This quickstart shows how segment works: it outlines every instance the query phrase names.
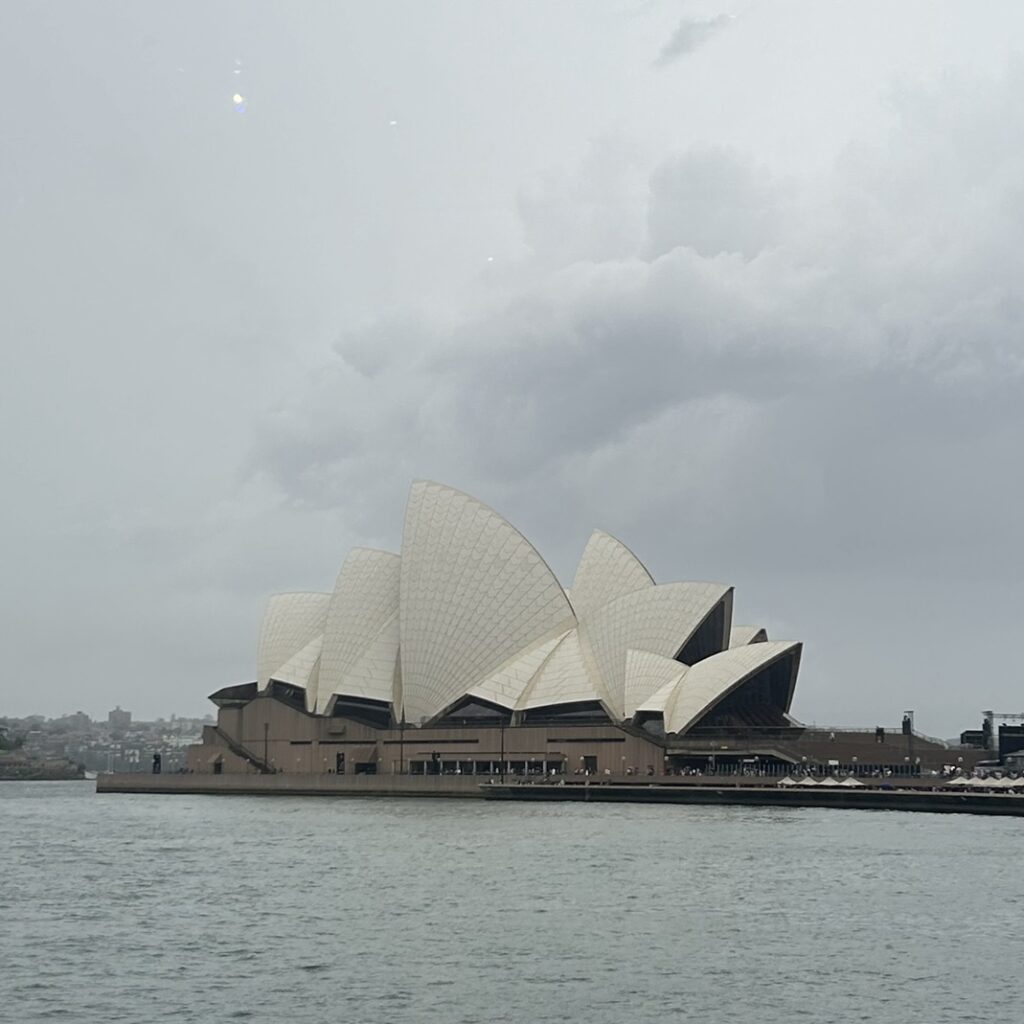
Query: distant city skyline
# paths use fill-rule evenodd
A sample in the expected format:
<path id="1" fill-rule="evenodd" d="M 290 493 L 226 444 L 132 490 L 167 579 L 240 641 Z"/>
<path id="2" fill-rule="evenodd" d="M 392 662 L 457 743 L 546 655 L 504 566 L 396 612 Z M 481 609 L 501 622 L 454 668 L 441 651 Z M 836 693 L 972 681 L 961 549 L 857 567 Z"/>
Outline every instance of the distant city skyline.
<path id="1" fill-rule="evenodd" d="M 0 706 L 0 722 L 6 719 L 23 720 L 33 718 L 42 718 L 49 721 L 54 721 L 75 716 L 80 713 L 87 715 L 93 724 L 107 724 L 110 709 L 106 712 L 92 713 L 82 707 L 52 715 L 39 712 L 31 712 L 16 715 L 5 712 Z M 173 720 L 194 720 L 213 719 L 212 710 L 196 714 L 179 714 L 175 712 L 158 714 L 153 717 L 142 716 L 132 713 L 132 724 L 139 723 L 153 723 L 161 721 L 169 722 Z"/>

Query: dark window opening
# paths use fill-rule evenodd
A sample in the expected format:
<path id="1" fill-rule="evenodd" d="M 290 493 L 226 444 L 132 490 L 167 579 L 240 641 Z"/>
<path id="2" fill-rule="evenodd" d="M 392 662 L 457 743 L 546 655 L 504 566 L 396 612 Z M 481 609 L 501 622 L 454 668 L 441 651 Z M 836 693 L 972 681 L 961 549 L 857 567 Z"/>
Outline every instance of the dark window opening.
<path id="1" fill-rule="evenodd" d="M 532 776 L 562 776 L 568 769 L 563 755 L 553 755 L 549 759 L 538 755 L 529 759 L 507 759 L 504 763 L 497 757 L 484 760 L 439 760 L 435 762 L 427 760 L 410 760 L 409 765 L 409 774 L 414 775 L 439 774 L 452 775 L 473 775 L 489 777 L 507 775 Z"/>
<path id="2" fill-rule="evenodd" d="M 692 665 L 714 654 L 719 653 L 727 647 L 726 624 L 726 601 L 720 601 L 712 610 L 676 656 L 675 660 L 687 665 Z"/>
<path id="3" fill-rule="evenodd" d="M 664 717 L 662 712 L 638 712 L 635 718 L 635 723 L 648 734 L 659 738 L 665 736 Z"/>
<path id="4" fill-rule="evenodd" d="M 467 697 L 456 703 L 435 725 L 441 726 L 493 726 L 510 725 L 512 712 L 508 709 L 476 697 Z"/>
<path id="5" fill-rule="evenodd" d="M 1024 726 L 1003 724 L 998 727 L 998 750 L 1000 758 L 1016 753 L 1024 749 Z"/>
<path id="6" fill-rule="evenodd" d="M 757 673 L 721 701 L 688 730 L 687 736 L 718 733 L 724 730 L 777 730 L 795 728 L 785 712 L 793 671 L 793 657 L 784 657 Z"/>
<path id="7" fill-rule="evenodd" d="M 271 696 L 289 705 L 305 711 L 306 707 L 306 698 L 304 689 L 293 685 L 274 680 L 269 687 Z"/>
<path id="8" fill-rule="evenodd" d="M 339 696 L 335 701 L 332 716 L 336 718 L 343 718 L 379 729 L 386 729 L 391 727 L 391 710 L 388 703 L 379 701 L 343 696 Z"/>
<path id="9" fill-rule="evenodd" d="M 562 724 L 586 723 L 608 723 L 610 719 L 599 701 L 583 701 L 532 709 L 523 713 L 523 725 Z"/>

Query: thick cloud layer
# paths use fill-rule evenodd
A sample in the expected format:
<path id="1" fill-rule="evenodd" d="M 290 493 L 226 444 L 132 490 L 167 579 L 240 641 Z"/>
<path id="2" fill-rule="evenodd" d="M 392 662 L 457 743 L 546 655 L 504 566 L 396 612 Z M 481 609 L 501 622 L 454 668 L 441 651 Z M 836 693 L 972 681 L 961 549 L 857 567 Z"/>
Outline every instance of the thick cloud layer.
<path id="1" fill-rule="evenodd" d="M 1004 4 L 984 23 L 950 4 L 941 19 L 921 19 L 932 4 L 753 7 L 731 22 L 721 10 L 647 5 L 632 11 L 593 3 L 492 8 L 402 5 L 402 13 L 312 8 L 303 22 L 272 6 L 167 9 L 142 3 L 102 19 L 15 5 L 18 33 L 3 36 L 0 84 L 21 99 L 0 111 L 13 158 L 1 169 L 7 365 L 4 388 L 5 560 L 16 582 L 2 606 L 13 636 L 4 706 L 11 713 L 132 706 L 143 715 L 198 710 L 214 686 L 251 677 L 258 616 L 269 591 L 328 587 L 349 545 L 396 547 L 409 480 L 438 478 L 474 493 L 519 524 L 567 581 L 592 526 L 621 535 L 661 579 L 719 579 L 737 585 L 737 616 L 807 644 L 795 713 L 823 723 L 893 723 L 911 706 L 925 730 L 948 735 L 975 722 L 982 705 L 1010 711 L 1021 702 L 1009 660 L 1024 592 L 1020 531 L 1023 353 L 1020 335 L 1024 67 L 1006 53 L 1020 11 Z M 730 24 L 709 46 L 684 27 Z M 886 11 L 885 38 L 871 26 Z"/>

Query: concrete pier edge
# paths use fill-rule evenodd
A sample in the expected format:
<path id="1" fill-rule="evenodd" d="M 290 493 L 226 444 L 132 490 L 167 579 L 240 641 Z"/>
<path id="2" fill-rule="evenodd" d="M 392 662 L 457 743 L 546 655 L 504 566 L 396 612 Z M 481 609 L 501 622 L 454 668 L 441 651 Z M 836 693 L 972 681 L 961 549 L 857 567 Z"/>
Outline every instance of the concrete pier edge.
<path id="1" fill-rule="evenodd" d="M 230 775 L 150 775 L 137 773 L 100 775 L 96 781 L 97 794 L 123 794 L 378 797 L 418 797 L 528 801 L 609 802 L 762 806 L 769 807 L 892 810 L 934 813 L 960 813 L 1024 817 L 1024 795 L 933 790 L 925 787 L 891 788 L 867 787 L 856 789 L 793 787 L 705 781 L 699 785 L 662 781 L 640 783 L 567 781 L 562 784 L 481 782 L 479 776 L 343 776 L 318 774 Z"/>

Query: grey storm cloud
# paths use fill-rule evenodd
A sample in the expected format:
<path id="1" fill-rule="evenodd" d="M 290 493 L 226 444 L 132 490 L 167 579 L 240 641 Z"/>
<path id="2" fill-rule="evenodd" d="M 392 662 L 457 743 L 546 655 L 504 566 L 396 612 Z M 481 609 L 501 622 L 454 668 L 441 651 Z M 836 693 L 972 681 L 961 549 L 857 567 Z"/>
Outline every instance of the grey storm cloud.
<path id="1" fill-rule="evenodd" d="M 1020 156 L 999 131 L 966 154 L 958 126 L 941 115 L 947 101 L 941 91 L 907 108 L 889 141 L 872 156 L 862 153 L 855 177 L 845 165 L 800 194 L 735 153 L 717 149 L 686 152 L 653 168 L 645 211 L 649 232 L 638 253 L 574 261 L 541 274 L 444 331 L 407 319 L 379 323 L 338 343 L 343 360 L 319 373 L 317 387 L 296 399 L 298 429 L 314 437 L 315 464 L 323 468 L 326 445 L 340 467 L 377 446 L 390 447 L 411 433 L 414 447 L 435 448 L 477 476 L 508 480 L 611 443 L 670 408 L 717 395 L 768 408 L 781 399 L 797 401 L 824 388 L 847 389 L 887 368 L 937 392 L 974 394 L 986 381 L 1015 380 L 1023 365 L 1013 332 L 1019 262 L 1010 236 L 1023 208 L 1008 169 Z M 969 247 L 953 229 L 961 214 L 955 191 L 938 190 L 909 197 L 907 190 L 923 166 L 977 161 L 977 167 L 946 174 L 985 178 L 1003 192 L 997 205 L 1004 215 L 974 232 Z M 302 492 L 311 501 L 336 501 L 339 490 L 327 471 Z M 304 463 L 300 439 L 286 432 L 290 487 Z M 916 143 L 913 132 L 924 117 L 939 118 L 942 130 Z M 910 415 L 922 397 L 911 388 L 904 407 Z M 274 449 L 274 436 L 262 439 L 258 450 Z M 977 279 L 979 264 L 988 267 L 984 282 Z"/>
<path id="2" fill-rule="evenodd" d="M 648 244 L 650 255 L 659 256 L 683 244 L 704 256 L 712 257 L 721 252 L 731 252 L 752 257 L 771 245 L 781 234 L 783 223 L 788 220 L 789 189 L 767 169 L 759 166 L 747 156 L 722 147 L 709 147 L 685 153 L 664 162 L 651 176 L 647 219 Z"/>
<path id="3" fill-rule="evenodd" d="M 672 35 L 664 45 L 654 63 L 660 67 L 666 66 L 695 51 L 732 24 L 735 16 L 728 14 L 721 14 L 704 19 L 685 17 L 680 20 Z"/>

